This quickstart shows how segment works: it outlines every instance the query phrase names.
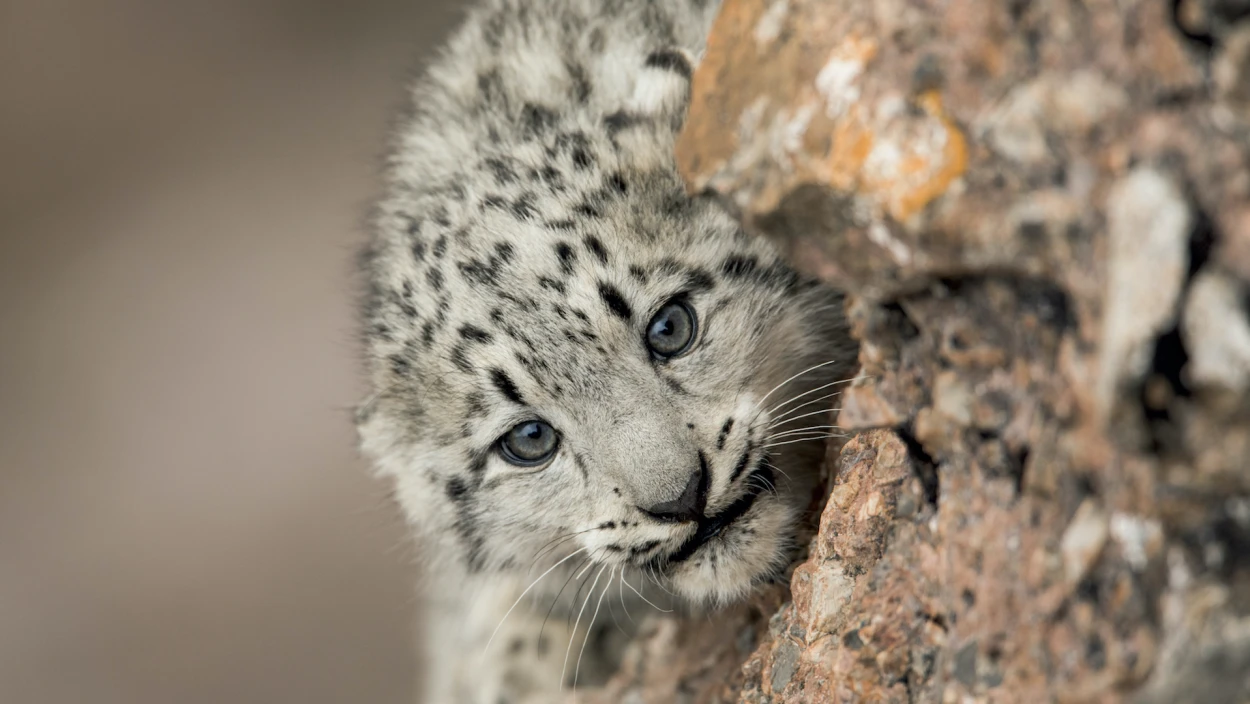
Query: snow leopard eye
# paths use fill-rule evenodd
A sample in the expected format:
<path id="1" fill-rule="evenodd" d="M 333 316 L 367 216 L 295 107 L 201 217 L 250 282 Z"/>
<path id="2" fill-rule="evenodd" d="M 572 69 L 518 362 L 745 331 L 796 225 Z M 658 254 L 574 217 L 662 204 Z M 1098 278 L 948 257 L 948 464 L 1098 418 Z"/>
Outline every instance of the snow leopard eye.
<path id="1" fill-rule="evenodd" d="M 697 320 L 695 314 L 688 304 L 682 300 L 674 299 L 663 306 L 653 317 L 647 326 L 646 343 L 651 352 L 659 359 L 667 359 L 679 356 L 687 351 L 695 338 L 697 327 Z"/>
<path id="2" fill-rule="evenodd" d="M 512 464 L 520 466 L 535 466 L 543 464 L 553 456 L 558 446 L 559 438 L 555 430 L 546 422 L 539 420 L 530 420 L 518 424 L 510 429 L 499 441 L 499 450 L 504 459 Z"/>

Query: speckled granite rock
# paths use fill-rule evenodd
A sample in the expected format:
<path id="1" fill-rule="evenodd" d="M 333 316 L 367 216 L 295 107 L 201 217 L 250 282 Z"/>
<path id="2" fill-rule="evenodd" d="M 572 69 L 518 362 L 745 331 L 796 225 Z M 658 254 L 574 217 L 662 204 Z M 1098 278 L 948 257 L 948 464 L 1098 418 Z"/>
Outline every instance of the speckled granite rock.
<path id="1" fill-rule="evenodd" d="M 1090 0 L 1078 3 L 979 2 L 975 0 L 727 0 L 712 35 L 677 158 L 692 190 L 713 192 L 737 212 L 749 230 L 780 242 L 798 266 L 851 292 L 848 311 L 861 345 L 862 380 L 844 395 L 839 424 L 859 434 L 830 453 L 830 495 L 808 558 L 794 569 L 789 592 L 679 628 L 659 623 L 605 693 L 585 693 L 581 701 L 714 702 L 1250 701 L 1250 3 L 1243 0 Z"/>

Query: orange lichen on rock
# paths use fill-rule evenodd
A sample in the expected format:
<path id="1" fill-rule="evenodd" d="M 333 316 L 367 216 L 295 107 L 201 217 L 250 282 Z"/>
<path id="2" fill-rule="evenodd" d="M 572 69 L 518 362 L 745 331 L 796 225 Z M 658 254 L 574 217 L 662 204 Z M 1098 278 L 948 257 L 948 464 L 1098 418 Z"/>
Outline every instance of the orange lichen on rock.
<path id="1" fill-rule="evenodd" d="M 968 147 L 964 135 L 944 111 L 940 92 L 929 89 L 914 101 L 924 111 L 921 116 L 903 115 L 904 110 L 892 106 L 851 104 L 832 126 L 828 157 L 819 174 L 828 185 L 840 190 L 866 197 L 896 221 L 906 221 L 947 190 L 965 172 L 968 162 Z M 873 125 L 865 116 L 895 113 Z M 805 142 L 819 141 L 822 136 L 809 134 Z"/>

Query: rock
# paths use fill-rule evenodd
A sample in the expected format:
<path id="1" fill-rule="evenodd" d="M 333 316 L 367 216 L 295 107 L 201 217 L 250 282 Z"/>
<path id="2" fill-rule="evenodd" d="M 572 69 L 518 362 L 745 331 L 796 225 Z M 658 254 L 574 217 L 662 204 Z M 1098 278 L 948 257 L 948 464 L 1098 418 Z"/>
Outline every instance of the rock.
<path id="1" fill-rule="evenodd" d="M 1185 0 L 1181 2 L 987 3 L 970 0 L 726 0 L 695 78 L 689 115 L 676 152 L 690 190 L 711 193 L 739 215 L 747 231 L 774 240 L 800 269 L 847 291 L 847 315 L 860 346 L 860 373 L 840 398 L 839 425 L 855 434 L 828 457 L 829 481 L 813 537 L 784 585 L 741 607 L 661 631 L 635 647 L 629 661 L 597 701 L 695 702 L 1250 701 L 1250 396 L 1250 117 L 1245 96 L 1250 8 L 1239 0 Z"/>
<path id="2" fill-rule="evenodd" d="M 1205 273 L 1196 277 L 1185 305 L 1185 324 L 1182 331 L 1190 358 L 1187 373 L 1188 382 L 1198 386 L 1222 388 L 1237 394 L 1244 394 L 1250 384 L 1250 295 L 1228 277 L 1212 273 Z"/>
<path id="3" fill-rule="evenodd" d="M 1086 575 L 1099 556 L 1108 538 L 1108 519 L 1101 509 L 1092 500 L 1086 500 L 1080 506 L 1061 539 L 1060 550 L 1063 558 L 1065 578 L 1070 584 L 1075 585 Z"/>

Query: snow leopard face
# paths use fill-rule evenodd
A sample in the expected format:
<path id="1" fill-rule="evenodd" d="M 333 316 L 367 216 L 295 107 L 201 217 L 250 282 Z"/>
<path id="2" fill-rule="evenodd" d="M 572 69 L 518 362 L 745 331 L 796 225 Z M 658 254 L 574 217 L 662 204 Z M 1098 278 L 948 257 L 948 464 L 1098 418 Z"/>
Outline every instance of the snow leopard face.
<path id="1" fill-rule="evenodd" d="M 396 487 L 396 496 L 415 526 L 472 571 L 527 571 L 562 563 L 569 569 L 588 562 L 658 575 L 672 591 L 698 601 L 725 601 L 739 596 L 787 564 L 797 518 L 811 498 L 837 383 L 855 362 L 837 294 L 797 275 L 766 242 L 746 235 L 714 202 L 687 196 L 671 162 L 672 141 L 688 94 L 690 67 L 685 54 L 595 33 L 593 16 L 533 26 L 565 28 L 491 37 L 488 14 L 471 21 L 417 91 L 415 114 L 402 131 L 368 256 L 367 345 L 374 391 L 358 414 L 363 448 Z M 687 43 L 697 47 L 702 26 L 695 24 Z"/>

